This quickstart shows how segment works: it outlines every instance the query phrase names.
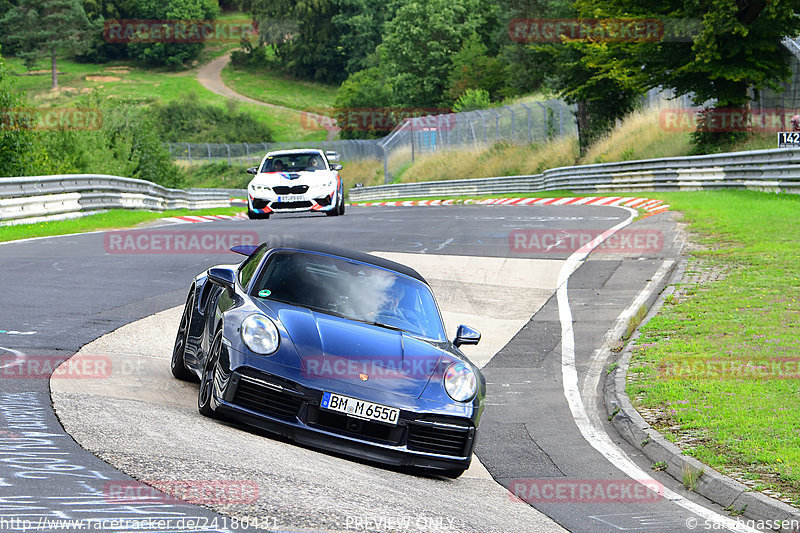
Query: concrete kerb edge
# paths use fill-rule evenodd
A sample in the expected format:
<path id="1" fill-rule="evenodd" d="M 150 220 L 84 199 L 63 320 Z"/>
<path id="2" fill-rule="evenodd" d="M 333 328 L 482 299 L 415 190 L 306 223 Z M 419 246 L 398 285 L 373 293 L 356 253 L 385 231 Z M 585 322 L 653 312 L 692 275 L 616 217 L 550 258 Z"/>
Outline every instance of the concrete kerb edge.
<path id="1" fill-rule="evenodd" d="M 615 429 L 626 441 L 654 463 L 666 464 L 665 472 L 682 484 L 685 471 L 700 473 L 695 492 L 726 509 L 752 520 L 771 521 L 800 521 L 800 510 L 774 499 L 760 492 L 751 491 L 747 486 L 717 471 L 694 458 L 682 454 L 679 448 L 650 426 L 633 406 L 626 391 L 627 376 L 633 347 L 640 334 L 638 327 L 616 360 L 616 366 L 605 377 L 603 388 L 605 406 L 611 422 Z M 656 315 L 683 276 L 687 261 L 682 257 L 673 268 L 672 275 L 653 290 L 644 305 L 649 309 L 642 326 Z M 790 528 L 781 528 L 782 532 L 797 531 Z"/>

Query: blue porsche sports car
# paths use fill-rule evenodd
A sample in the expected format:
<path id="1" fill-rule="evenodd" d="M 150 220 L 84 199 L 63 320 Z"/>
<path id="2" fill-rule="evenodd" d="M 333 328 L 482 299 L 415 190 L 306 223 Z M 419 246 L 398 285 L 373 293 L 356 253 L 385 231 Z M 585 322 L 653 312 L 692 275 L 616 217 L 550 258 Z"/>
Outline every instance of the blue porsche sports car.
<path id="1" fill-rule="evenodd" d="M 485 381 L 480 371 L 457 348 L 463 344 L 477 344 L 481 334 L 463 325 L 452 342 L 447 339 L 440 314 L 429 285 L 417 271 L 383 258 L 315 243 L 280 241 L 234 247 L 232 251 L 248 256 L 240 264 L 216 266 L 196 277 L 190 289 L 174 347 L 171 368 L 176 379 L 199 379 L 198 409 L 205 416 L 222 416 L 280 434 L 308 445 L 391 464 L 424 467 L 449 476 L 459 476 L 469 465 L 484 404 Z"/>

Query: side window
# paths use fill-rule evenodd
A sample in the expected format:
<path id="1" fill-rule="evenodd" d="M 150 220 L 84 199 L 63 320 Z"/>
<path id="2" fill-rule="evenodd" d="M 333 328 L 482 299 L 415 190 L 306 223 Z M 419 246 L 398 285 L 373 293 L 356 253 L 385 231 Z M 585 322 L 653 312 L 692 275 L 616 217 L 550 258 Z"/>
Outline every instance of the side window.
<path id="1" fill-rule="evenodd" d="M 242 287 L 246 287 L 256 270 L 261 261 L 262 258 L 266 252 L 266 246 L 259 251 L 244 262 L 241 266 L 239 272 L 239 280 Z"/>

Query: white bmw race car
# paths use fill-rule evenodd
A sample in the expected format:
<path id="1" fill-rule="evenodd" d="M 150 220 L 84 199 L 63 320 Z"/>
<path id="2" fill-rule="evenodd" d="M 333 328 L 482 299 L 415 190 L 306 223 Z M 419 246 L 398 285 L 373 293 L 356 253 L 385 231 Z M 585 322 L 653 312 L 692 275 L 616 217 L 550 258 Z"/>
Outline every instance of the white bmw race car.
<path id="1" fill-rule="evenodd" d="M 324 212 L 328 216 L 342 215 L 345 211 L 343 183 L 338 173 L 342 166 L 337 163 L 331 163 L 328 156 L 335 161 L 338 157 L 335 153 L 314 149 L 299 149 L 268 152 L 258 167 L 247 168 L 247 172 L 255 175 L 248 186 L 248 215 L 249 219 L 268 218 L 271 213 L 312 211 Z"/>

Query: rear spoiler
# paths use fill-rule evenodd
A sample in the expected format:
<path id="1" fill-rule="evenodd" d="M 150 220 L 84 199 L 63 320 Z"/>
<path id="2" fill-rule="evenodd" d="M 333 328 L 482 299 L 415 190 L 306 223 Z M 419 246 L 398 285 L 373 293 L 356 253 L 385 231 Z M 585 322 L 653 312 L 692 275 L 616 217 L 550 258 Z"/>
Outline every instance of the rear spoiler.
<path id="1" fill-rule="evenodd" d="M 259 248 L 260 244 L 241 244 L 243 245 L 238 245 L 231 248 L 230 247 L 230 251 L 236 253 L 249 257 L 251 255 Z"/>
<path id="2" fill-rule="evenodd" d="M 340 158 L 338 152 L 334 151 L 325 151 L 326 155 L 329 162 L 335 163 L 339 162 Z"/>

